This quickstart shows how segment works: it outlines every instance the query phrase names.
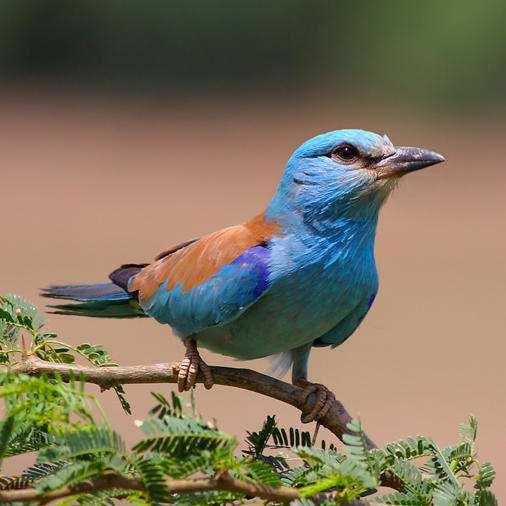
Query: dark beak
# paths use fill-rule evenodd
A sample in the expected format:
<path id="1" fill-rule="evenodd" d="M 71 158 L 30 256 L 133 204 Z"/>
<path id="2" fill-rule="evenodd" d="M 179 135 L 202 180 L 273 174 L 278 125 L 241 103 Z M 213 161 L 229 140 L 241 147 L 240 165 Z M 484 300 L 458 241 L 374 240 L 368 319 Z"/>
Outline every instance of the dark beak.
<path id="1" fill-rule="evenodd" d="M 433 151 L 421 148 L 413 147 L 396 147 L 394 153 L 383 158 L 376 166 L 379 178 L 398 177 L 408 173 L 433 165 L 444 162 L 445 158 L 441 155 Z"/>

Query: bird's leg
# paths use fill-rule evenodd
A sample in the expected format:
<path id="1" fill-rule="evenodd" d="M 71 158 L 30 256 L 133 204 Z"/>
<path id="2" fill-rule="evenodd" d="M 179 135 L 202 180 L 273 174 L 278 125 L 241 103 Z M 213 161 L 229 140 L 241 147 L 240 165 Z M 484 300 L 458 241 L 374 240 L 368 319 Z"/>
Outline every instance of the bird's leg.
<path id="1" fill-rule="evenodd" d="M 204 377 L 204 385 L 206 389 L 210 389 L 214 383 L 213 377 L 209 367 L 200 356 L 195 339 L 191 338 L 186 338 L 183 342 L 186 349 L 184 359 L 179 365 L 178 380 L 178 391 L 181 392 L 188 390 L 195 386 L 197 375 L 199 371 L 201 372 Z"/>
<path id="2" fill-rule="evenodd" d="M 305 405 L 308 399 L 311 394 L 316 394 L 317 401 L 309 413 L 302 413 L 301 420 L 305 424 L 316 420 L 317 421 L 324 417 L 332 405 L 335 401 L 335 396 L 327 387 L 322 384 L 317 383 L 313 383 L 307 380 L 307 366 L 309 355 L 312 345 L 312 343 L 308 345 L 302 346 L 291 351 L 293 360 L 292 375 L 292 384 L 300 387 L 304 389 L 302 400 Z"/>

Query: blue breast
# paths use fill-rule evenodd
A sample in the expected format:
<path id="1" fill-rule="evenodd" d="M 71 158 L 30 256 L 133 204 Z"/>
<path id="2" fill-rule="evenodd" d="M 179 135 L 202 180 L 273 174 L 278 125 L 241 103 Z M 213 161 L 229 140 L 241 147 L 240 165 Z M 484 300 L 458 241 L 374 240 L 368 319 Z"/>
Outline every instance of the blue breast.
<path id="1" fill-rule="evenodd" d="M 365 315 L 378 288 L 378 281 L 374 259 L 374 230 L 352 230 L 347 227 L 348 233 L 329 237 L 317 237 L 313 234 L 291 234 L 274 239 L 268 246 L 270 257 L 268 268 L 270 286 L 259 299 L 237 318 L 222 326 L 207 329 L 196 335 L 200 344 L 216 352 L 242 359 L 253 359 L 289 350 L 301 345 L 315 341 L 321 345 L 332 345 L 345 339 L 353 332 Z M 326 341 L 317 341 L 321 336 L 326 336 Z M 342 331 L 336 330 L 342 321 Z M 332 330 L 335 334 L 330 338 Z"/>

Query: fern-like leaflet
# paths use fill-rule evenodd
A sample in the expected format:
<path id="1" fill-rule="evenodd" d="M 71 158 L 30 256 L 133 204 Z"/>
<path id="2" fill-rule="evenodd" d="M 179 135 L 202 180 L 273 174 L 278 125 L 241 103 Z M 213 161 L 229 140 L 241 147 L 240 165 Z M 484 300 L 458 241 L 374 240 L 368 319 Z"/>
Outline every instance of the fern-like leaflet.
<path id="1" fill-rule="evenodd" d="M 187 418 L 179 418 L 167 415 L 160 419 L 156 418 L 145 421 L 142 425 L 142 429 L 147 436 L 134 447 L 134 451 L 138 452 L 153 451 L 167 454 L 173 457 L 178 457 L 183 458 L 193 454 L 197 454 L 204 450 L 213 450 L 224 447 L 231 448 L 235 448 L 237 442 L 235 438 L 229 435 L 207 426 L 198 420 Z"/>

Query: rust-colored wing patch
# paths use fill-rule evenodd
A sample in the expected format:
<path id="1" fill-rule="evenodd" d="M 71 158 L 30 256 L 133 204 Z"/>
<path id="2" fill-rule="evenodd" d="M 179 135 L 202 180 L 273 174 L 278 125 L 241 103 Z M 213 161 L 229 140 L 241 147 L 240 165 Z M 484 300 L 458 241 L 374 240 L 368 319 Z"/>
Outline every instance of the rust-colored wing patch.
<path id="1" fill-rule="evenodd" d="M 140 300 L 145 300 L 151 297 L 158 289 L 161 284 L 166 281 L 169 290 L 181 283 L 183 291 L 187 291 L 197 286 L 218 272 L 220 268 L 231 262 L 249 248 L 266 242 L 279 231 L 279 226 L 276 222 L 266 221 L 264 215 L 262 214 L 243 224 L 226 228 L 213 233 L 180 248 L 175 248 L 167 255 L 146 267 L 130 281 L 129 291 L 133 292 L 138 291 Z"/>

